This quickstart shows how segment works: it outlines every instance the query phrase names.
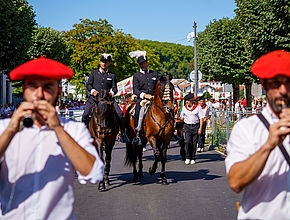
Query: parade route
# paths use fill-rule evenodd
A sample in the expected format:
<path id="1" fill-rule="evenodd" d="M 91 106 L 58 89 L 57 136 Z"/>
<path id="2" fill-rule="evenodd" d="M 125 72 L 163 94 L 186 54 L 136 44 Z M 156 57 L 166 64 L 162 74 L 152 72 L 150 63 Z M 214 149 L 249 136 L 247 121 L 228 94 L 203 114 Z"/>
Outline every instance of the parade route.
<path id="1" fill-rule="evenodd" d="M 151 220 L 215 219 L 235 219 L 237 214 L 236 202 L 241 200 L 241 195 L 237 194 L 230 190 L 226 178 L 224 162 L 224 156 L 214 151 L 210 151 L 197 153 L 197 163 L 193 165 L 185 165 L 179 154 L 179 147 L 175 142 L 171 142 L 167 157 L 166 172 L 169 184 L 165 186 L 159 183 L 159 168 L 154 176 L 149 175 L 148 170 L 152 163 L 153 159 L 151 147 L 147 145 L 147 150 L 144 154 L 143 158 L 144 164 L 144 178 L 139 182 L 133 182 L 132 168 L 124 167 L 125 145 L 117 142 L 113 151 L 111 173 L 110 177 L 112 185 L 105 192 L 99 192 L 97 186 L 92 184 L 80 185 L 75 178 L 75 212 L 77 219 L 82 220 L 94 219 L 115 220 L 123 220 L 138 219 Z"/>

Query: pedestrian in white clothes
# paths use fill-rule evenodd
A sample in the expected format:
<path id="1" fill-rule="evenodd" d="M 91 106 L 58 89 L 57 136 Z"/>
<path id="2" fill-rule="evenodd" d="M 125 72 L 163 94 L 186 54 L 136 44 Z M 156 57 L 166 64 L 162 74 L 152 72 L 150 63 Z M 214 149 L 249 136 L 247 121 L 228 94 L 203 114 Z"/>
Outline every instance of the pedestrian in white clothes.
<path id="1" fill-rule="evenodd" d="M 290 107 L 290 53 L 285 51 L 273 51 L 259 58 L 251 67 L 252 73 L 261 79 L 261 83 L 266 92 L 267 99 L 269 104 L 264 108 L 261 115 L 256 115 L 239 121 L 233 128 L 227 147 L 227 157 L 225 161 L 229 185 L 236 192 L 244 191 L 243 197 L 238 215 L 238 219 L 269 219 L 290 220 L 290 160 L 289 156 L 290 150 Z M 266 126 L 267 121 L 269 124 L 269 131 Z"/>
<path id="2" fill-rule="evenodd" d="M 79 175 L 79 179 L 82 184 L 88 181 L 95 183 L 103 179 L 103 164 L 98 155 L 95 148 L 92 144 L 92 139 L 84 124 L 68 120 L 59 120 L 55 108 L 55 104 L 61 92 L 59 85 L 59 80 L 63 78 L 70 78 L 73 74 L 72 70 L 66 66 L 53 60 L 41 57 L 41 58 L 25 63 L 11 72 L 9 77 L 13 80 L 23 80 L 23 96 L 24 100 L 14 113 L 11 119 L 0 120 L 0 159 L 0 202 L 1 206 L 0 219 L 75 219 L 73 211 L 74 202 L 73 187 L 74 169 Z M 24 127 L 21 125 L 24 117 L 27 119 L 30 114 L 34 120 L 30 127 Z"/>
<path id="3" fill-rule="evenodd" d="M 198 135 L 202 133 L 202 127 L 200 126 L 203 122 L 204 114 L 200 106 L 198 105 L 197 100 L 194 99 L 194 95 L 191 93 L 184 97 L 184 100 L 187 101 L 180 115 L 180 120 L 184 120 L 185 125 L 184 123 L 185 149 L 185 164 L 195 164 L 196 156 L 197 145 L 198 139 Z"/>

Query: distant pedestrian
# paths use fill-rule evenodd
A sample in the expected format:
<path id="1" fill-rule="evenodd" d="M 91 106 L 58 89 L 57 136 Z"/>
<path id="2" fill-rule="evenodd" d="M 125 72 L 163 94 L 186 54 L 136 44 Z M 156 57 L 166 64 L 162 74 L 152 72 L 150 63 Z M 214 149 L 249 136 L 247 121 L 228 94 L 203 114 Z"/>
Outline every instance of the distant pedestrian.
<path id="1" fill-rule="evenodd" d="M 182 110 L 180 117 L 181 120 L 184 120 L 184 125 L 185 147 L 185 163 L 186 165 L 191 164 L 195 164 L 196 156 L 198 137 L 202 132 L 202 127 L 200 126 L 203 122 L 204 114 L 201 108 L 198 104 L 197 101 L 192 93 L 185 95 L 184 100 L 188 102 L 187 103 Z"/>
<path id="2" fill-rule="evenodd" d="M 198 150 L 196 151 L 204 151 L 205 143 L 206 128 L 207 122 L 211 117 L 209 107 L 206 105 L 205 100 L 203 97 L 199 102 L 200 108 L 201 106 L 201 111 L 203 111 L 204 117 L 201 124 L 200 123 L 201 129 L 201 134 L 199 134 L 198 139 Z"/>

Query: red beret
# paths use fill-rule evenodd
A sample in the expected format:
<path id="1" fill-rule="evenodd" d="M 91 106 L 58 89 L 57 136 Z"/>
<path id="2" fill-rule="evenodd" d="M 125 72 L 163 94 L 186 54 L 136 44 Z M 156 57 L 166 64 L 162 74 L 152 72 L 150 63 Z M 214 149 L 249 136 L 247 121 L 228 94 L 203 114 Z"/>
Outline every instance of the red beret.
<path id="1" fill-rule="evenodd" d="M 65 65 L 54 60 L 46 58 L 45 59 L 43 55 L 41 57 L 27 62 L 21 65 L 10 72 L 10 78 L 13 80 L 23 80 L 25 76 L 30 76 L 34 75 L 54 79 L 58 79 L 71 78 L 73 75 L 73 70 L 68 67 Z"/>
<path id="2" fill-rule="evenodd" d="M 290 77 L 290 53 L 286 51 L 281 50 L 277 50 L 268 53 L 262 56 L 257 60 L 254 62 L 251 68 L 251 72 L 258 77 L 262 79 L 269 79 L 274 77 L 278 75 L 286 75 L 284 76 Z"/>

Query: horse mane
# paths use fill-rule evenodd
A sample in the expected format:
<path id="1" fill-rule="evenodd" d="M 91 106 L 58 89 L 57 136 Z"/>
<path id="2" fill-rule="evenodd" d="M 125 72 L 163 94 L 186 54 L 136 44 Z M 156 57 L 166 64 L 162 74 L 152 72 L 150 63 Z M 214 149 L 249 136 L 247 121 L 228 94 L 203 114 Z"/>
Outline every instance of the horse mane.
<path id="1" fill-rule="evenodd" d="M 109 123 L 113 123 L 113 121 L 114 117 L 111 117 L 111 113 L 112 113 L 109 108 L 112 108 L 112 105 L 110 106 L 111 103 L 110 104 L 107 102 L 111 102 L 113 101 L 113 99 L 109 93 L 105 91 L 103 91 L 99 93 L 99 95 L 98 102 L 96 106 L 96 112 L 97 116 L 98 116 L 102 119 L 103 119 Z"/>
<path id="2" fill-rule="evenodd" d="M 169 81 L 168 83 L 168 80 L 166 76 L 162 75 L 156 85 L 154 96 L 154 98 L 156 97 L 160 98 L 161 101 L 162 99 L 164 94 L 165 88 L 166 85 L 169 84 L 170 90 L 173 91 L 174 89 L 174 85 Z M 173 99 L 173 94 L 172 95 L 170 94 L 171 97 L 169 98 Z M 157 101 L 156 98 L 155 101 Z"/>

